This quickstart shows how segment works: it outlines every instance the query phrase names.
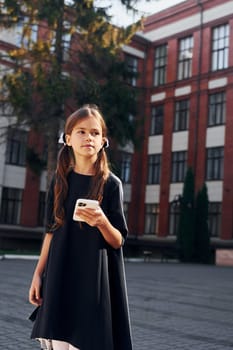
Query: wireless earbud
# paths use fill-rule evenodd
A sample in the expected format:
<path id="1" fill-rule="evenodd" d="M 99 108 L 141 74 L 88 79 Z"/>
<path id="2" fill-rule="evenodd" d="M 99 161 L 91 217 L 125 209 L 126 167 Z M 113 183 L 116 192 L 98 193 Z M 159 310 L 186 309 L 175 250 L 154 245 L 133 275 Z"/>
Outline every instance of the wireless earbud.
<path id="1" fill-rule="evenodd" d="M 103 148 L 108 148 L 109 147 L 109 143 L 108 139 L 106 139 L 103 145 Z"/>

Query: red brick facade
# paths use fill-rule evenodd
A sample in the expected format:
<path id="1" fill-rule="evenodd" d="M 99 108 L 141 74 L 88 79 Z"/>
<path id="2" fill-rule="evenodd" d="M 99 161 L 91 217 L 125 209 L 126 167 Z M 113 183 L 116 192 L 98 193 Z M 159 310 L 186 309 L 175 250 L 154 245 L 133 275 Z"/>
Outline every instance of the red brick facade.
<path id="1" fill-rule="evenodd" d="M 224 91 L 226 95 L 226 117 L 224 127 L 225 132 L 223 145 L 216 140 L 216 147 L 220 146 L 224 147 L 224 175 L 222 181 L 210 181 L 209 186 L 210 202 L 221 202 L 221 229 L 218 236 L 223 239 L 233 239 L 233 137 L 233 119 L 231 111 L 233 110 L 233 88 L 232 81 L 233 55 L 229 54 L 233 51 L 233 9 L 231 9 L 231 1 L 209 0 L 196 1 L 189 0 L 151 16 L 146 21 L 142 35 L 147 41 L 144 47 L 145 60 L 138 58 L 140 62 L 144 61 L 144 67 L 139 69 L 143 77 L 145 93 L 144 106 L 144 140 L 142 150 L 134 159 L 138 164 L 132 168 L 132 200 L 130 205 L 129 216 L 130 231 L 134 234 L 143 235 L 145 227 L 145 203 L 153 203 L 152 193 L 146 199 L 147 187 L 148 159 L 148 140 L 150 136 L 150 128 L 151 108 L 162 103 L 164 107 L 164 123 L 162 149 L 161 180 L 159 186 L 159 201 L 153 201 L 159 205 L 159 228 L 156 236 L 169 236 L 169 207 L 171 200 L 171 175 L 172 147 L 177 148 L 173 144 L 173 130 L 175 110 L 175 103 L 180 100 L 188 98 L 190 102 L 190 108 L 188 132 L 187 163 L 194 169 L 196 192 L 206 180 L 206 147 L 215 147 L 214 141 L 207 135 L 214 130 L 208 130 L 208 108 L 210 94 Z M 228 66 L 223 69 L 212 71 L 211 67 L 212 53 L 212 33 L 214 27 L 229 24 L 229 53 Z M 177 76 L 179 47 L 179 40 L 189 36 L 193 36 L 192 74 L 188 79 L 178 80 Z M 166 83 L 160 86 L 153 86 L 154 62 L 154 52 L 157 46 L 167 44 L 167 54 Z M 222 190 L 222 196 L 218 194 L 220 186 Z M 182 88 L 188 92 L 179 93 Z M 159 93 L 165 96 L 160 98 Z M 158 152 L 155 147 L 154 153 Z"/>

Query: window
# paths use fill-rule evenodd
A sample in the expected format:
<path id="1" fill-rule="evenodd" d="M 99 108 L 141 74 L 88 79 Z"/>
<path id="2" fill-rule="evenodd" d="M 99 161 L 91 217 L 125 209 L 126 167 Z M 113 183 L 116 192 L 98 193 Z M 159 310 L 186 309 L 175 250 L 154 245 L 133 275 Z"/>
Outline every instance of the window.
<path id="1" fill-rule="evenodd" d="M 162 85 L 166 83 L 166 76 L 167 56 L 167 44 L 159 46 L 155 50 L 154 70 L 154 86 L 158 86 Z"/>
<path id="2" fill-rule="evenodd" d="M 209 180 L 222 180 L 223 178 L 223 168 L 224 152 L 224 148 L 222 147 L 214 147 L 212 148 L 208 148 L 207 151 L 207 155 L 206 174 L 206 179 Z"/>
<path id="3" fill-rule="evenodd" d="M 70 56 L 70 52 L 71 36 L 71 26 L 70 22 L 66 21 L 64 21 L 63 24 L 63 31 L 64 31 L 62 35 L 63 51 L 63 60 L 66 61 L 68 60 Z"/>
<path id="4" fill-rule="evenodd" d="M 159 105 L 152 108 L 151 126 L 150 131 L 151 131 L 151 135 L 159 135 L 163 133 L 163 129 L 164 111 L 164 107 L 163 105 Z"/>
<path id="5" fill-rule="evenodd" d="M 158 232 L 159 211 L 159 204 L 146 204 L 145 223 L 145 234 L 157 234 Z"/>
<path id="6" fill-rule="evenodd" d="M 131 179 L 131 170 L 132 154 L 128 153 L 122 153 L 121 164 L 121 178 L 124 183 L 130 183 Z"/>
<path id="7" fill-rule="evenodd" d="M 123 205 L 124 215 L 127 223 L 128 219 L 129 205 L 129 203 L 128 202 L 124 202 Z"/>
<path id="8" fill-rule="evenodd" d="M 180 213 L 180 205 L 177 203 L 170 203 L 169 218 L 169 235 L 172 235 L 177 236 L 178 234 L 179 227 Z"/>
<path id="9" fill-rule="evenodd" d="M 180 151 L 176 152 L 173 152 L 172 155 L 172 182 L 183 182 L 184 180 L 187 168 L 187 151 Z"/>
<path id="10" fill-rule="evenodd" d="M 193 42 L 193 38 L 192 36 L 180 40 L 179 45 L 178 64 L 178 80 L 187 79 L 185 78 L 190 78 L 192 74 L 192 62 Z"/>
<path id="11" fill-rule="evenodd" d="M 2 191 L 2 198 L 1 207 L 0 222 L 4 224 L 13 224 L 15 225 L 20 224 L 21 207 L 22 201 L 22 193 L 23 191 L 19 189 L 11 188 L 4 187 Z"/>
<path id="12" fill-rule="evenodd" d="M 29 18 L 25 17 L 23 17 L 16 25 L 16 44 L 19 48 L 21 46 L 26 47 L 30 46 L 31 43 L 35 43 L 37 40 L 38 28 L 38 24 L 29 23 Z"/>
<path id="13" fill-rule="evenodd" d="M 176 102 L 175 107 L 175 116 L 174 127 L 174 131 L 181 131 L 186 130 L 188 129 L 189 117 L 189 100 L 185 99 L 187 100 L 181 100 Z"/>
<path id="14" fill-rule="evenodd" d="M 208 126 L 211 126 L 220 125 L 225 123 L 225 117 L 226 99 L 224 91 L 219 93 L 211 94 L 209 97 L 209 105 L 208 122 Z"/>
<path id="15" fill-rule="evenodd" d="M 220 70 L 228 67 L 229 47 L 229 26 L 230 25 L 226 24 L 217 27 L 213 29 L 212 36 L 212 71 Z"/>
<path id="16" fill-rule="evenodd" d="M 209 203 L 208 222 L 209 230 L 211 237 L 220 237 L 221 227 L 221 203 L 219 202 L 211 202 Z"/>
<path id="17" fill-rule="evenodd" d="M 72 37 L 71 28 L 71 23 L 65 20 L 63 22 L 63 29 L 62 36 L 61 41 L 62 39 L 62 45 L 63 49 L 62 56 L 63 61 L 65 61 L 69 60 L 70 56 L 70 46 Z M 56 32 L 53 32 L 50 44 L 51 45 L 50 50 L 51 52 L 55 52 L 56 38 Z"/>
<path id="18" fill-rule="evenodd" d="M 127 80 L 130 85 L 135 86 L 137 85 L 137 81 L 138 67 L 138 59 L 132 56 L 127 55 L 126 58 L 126 62 L 129 76 L 130 76 Z"/>
<path id="19" fill-rule="evenodd" d="M 0 9 L 1 15 L 8 15 L 8 10 L 6 6 L 5 6 L 3 1 L 0 1 Z"/>
<path id="20" fill-rule="evenodd" d="M 42 190 L 39 194 L 39 199 L 38 216 L 38 226 L 44 226 L 45 214 L 46 198 L 46 192 L 42 192 Z"/>
<path id="21" fill-rule="evenodd" d="M 27 136 L 27 132 L 22 130 L 10 128 L 8 130 L 7 144 L 6 155 L 6 163 L 9 164 L 16 165 L 25 166 L 26 162 L 26 154 Z"/>
<path id="22" fill-rule="evenodd" d="M 160 182 L 161 163 L 161 154 L 152 154 L 154 155 L 149 155 L 148 160 L 148 184 L 159 184 Z"/>

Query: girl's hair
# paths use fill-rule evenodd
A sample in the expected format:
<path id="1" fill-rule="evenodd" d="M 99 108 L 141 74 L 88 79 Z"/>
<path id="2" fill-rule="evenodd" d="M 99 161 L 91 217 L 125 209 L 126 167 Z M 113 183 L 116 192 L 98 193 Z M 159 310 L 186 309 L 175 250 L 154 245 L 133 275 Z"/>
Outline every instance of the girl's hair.
<path id="1" fill-rule="evenodd" d="M 58 159 L 55 179 L 54 194 L 54 207 L 55 227 L 59 227 L 64 224 L 65 218 L 64 202 L 67 196 L 68 188 L 67 177 L 69 173 L 75 166 L 75 159 L 72 147 L 64 144 L 58 155 Z M 95 172 L 92 178 L 89 192 L 86 198 L 96 199 L 100 202 L 102 201 L 104 185 L 109 175 L 109 168 L 106 153 L 104 147 L 102 147 L 98 154 L 94 167 Z M 96 106 L 85 105 L 70 115 L 66 121 L 64 133 L 70 135 L 73 129 L 79 121 L 81 121 L 88 117 L 93 117 L 98 121 L 101 127 L 103 137 L 107 137 L 107 130 L 105 122 L 100 112 Z"/>

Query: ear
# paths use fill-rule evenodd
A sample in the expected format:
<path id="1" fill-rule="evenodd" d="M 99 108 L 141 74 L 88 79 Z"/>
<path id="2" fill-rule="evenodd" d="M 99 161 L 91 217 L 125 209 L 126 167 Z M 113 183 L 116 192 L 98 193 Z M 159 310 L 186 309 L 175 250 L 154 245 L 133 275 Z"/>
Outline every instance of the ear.
<path id="1" fill-rule="evenodd" d="M 71 138 L 69 134 L 67 134 L 65 135 L 66 143 L 68 146 L 71 146 L 70 139 Z"/>

